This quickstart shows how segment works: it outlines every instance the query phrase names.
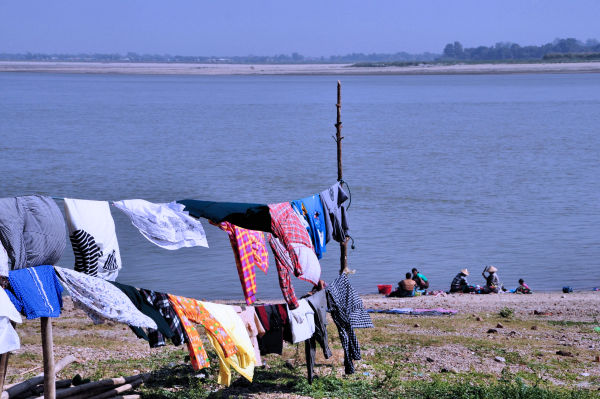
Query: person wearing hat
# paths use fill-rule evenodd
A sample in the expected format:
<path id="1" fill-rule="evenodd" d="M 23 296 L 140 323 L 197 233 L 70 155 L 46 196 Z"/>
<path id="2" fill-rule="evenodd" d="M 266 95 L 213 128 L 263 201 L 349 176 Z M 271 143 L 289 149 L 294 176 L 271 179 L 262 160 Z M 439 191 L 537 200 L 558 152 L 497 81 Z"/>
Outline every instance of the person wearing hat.
<path id="1" fill-rule="evenodd" d="M 487 266 L 482 273 L 483 276 L 486 280 L 486 285 L 484 288 L 484 293 L 498 293 L 502 287 L 499 278 L 497 274 L 498 269 L 494 266 Z M 487 277 L 484 273 L 488 272 Z"/>
<path id="2" fill-rule="evenodd" d="M 466 278 L 469 274 L 468 268 L 464 268 L 455 276 L 451 283 L 450 293 L 455 293 L 457 292 L 466 293 L 470 292 L 470 287 Z"/>

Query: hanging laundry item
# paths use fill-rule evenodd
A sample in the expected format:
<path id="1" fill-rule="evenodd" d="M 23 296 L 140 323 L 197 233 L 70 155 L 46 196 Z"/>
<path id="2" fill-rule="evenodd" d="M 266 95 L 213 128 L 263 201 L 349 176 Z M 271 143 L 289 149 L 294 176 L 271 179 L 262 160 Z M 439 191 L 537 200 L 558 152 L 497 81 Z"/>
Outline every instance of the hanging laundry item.
<path id="1" fill-rule="evenodd" d="M 347 212 L 346 205 L 343 204 L 349 198 L 345 191 L 344 191 L 340 182 L 336 182 L 334 185 L 320 193 L 320 195 L 326 217 L 325 218 L 327 235 L 326 240 L 328 243 L 332 237 L 337 242 L 344 242 L 349 233 L 349 229 L 347 217 Z"/>
<path id="2" fill-rule="evenodd" d="M 190 215 L 196 218 L 203 217 L 217 224 L 226 221 L 236 226 L 248 229 L 269 232 L 271 231 L 271 220 L 268 206 L 263 204 L 245 203 L 217 202 L 185 199 L 176 202 L 185 205 L 184 211 L 189 212 Z"/>
<path id="3" fill-rule="evenodd" d="M 344 362 L 346 375 L 354 373 L 354 367 L 353 360 L 360 360 L 361 358 L 359 342 L 354 332 L 354 328 L 370 328 L 374 327 L 370 317 L 363 307 L 362 301 L 351 286 L 346 274 L 342 274 L 326 287 L 326 291 L 329 310 L 338 330 L 340 338 L 341 344 L 344 350 Z"/>
<path id="4" fill-rule="evenodd" d="M 292 305 L 292 310 L 297 305 L 297 301 L 290 277 L 294 274 L 294 267 L 289 252 L 279 239 L 269 235 L 269 243 L 274 255 L 281 289 L 285 300 L 288 305 Z M 321 266 L 313 250 L 301 244 L 295 243 L 290 244 L 302 269 L 302 273 L 296 277 L 311 283 L 317 285 L 320 279 L 321 273 Z"/>
<path id="5" fill-rule="evenodd" d="M 285 302 L 293 309 L 298 307 L 298 301 L 291 281 L 291 277 L 294 269 L 292 261 L 288 251 L 279 240 L 271 235 L 268 235 L 269 243 L 273 252 L 275 259 L 279 283 Z"/>
<path id="6" fill-rule="evenodd" d="M 104 201 L 83 200 L 64 198 L 64 204 L 69 234 L 75 257 L 75 271 L 112 281 L 115 280 L 121 267 L 121 260 L 114 222 L 110 211 L 108 202 Z"/>
<path id="7" fill-rule="evenodd" d="M 172 307 L 167 294 L 145 289 L 140 289 L 140 292 L 148 302 L 154 306 L 166 320 L 173 334 L 171 337 L 172 342 L 176 347 L 186 342 L 186 336 L 183 327 L 179 318 Z M 148 335 L 149 340 L 152 347 L 152 342 L 156 342 L 157 346 L 165 345 L 165 339 L 159 330 L 149 330 Z"/>
<path id="8" fill-rule="evenodd" d="M 7 277 L 9 273 L 10 268 L 9 267 L 9 259 L 8 255 L 1 242 L 0 243 L 0 276 L 2 276 Z"/>
<path id="9" fill-rule="evenodd" d="M 257 266 L 266 274 L 268 270 L 268 255 L 263 232 L 245 229 L 234 225 L 228 222 L 223 222 L 217 225 L 228 234 L 236 262 L 237 269 L 246 303 L 250 305 L 255 302 L 256 286 L 255 266 Z"/>
<path id="10" fill-rule="evenodd" d="M 180 320 L 184 329 L 186 336 L 186 344 L 189 352 L 190 360 L 195 371 L 210 366 L 208 356 L 205 350 L 198 332 L 193 323 L 187 318 L 185 309 L 181 305 L 177 297 L 168 293 L 169 300 L 173 308 Z"/>
<path id="11" fill-rule="evenodd" d="M 4 289 L 0 288 L 0 354 L 14 351 L 20 348 L 20 340 L 18 335 L 10 322 L 22 323 L 22 319 L 20 314 L 14 306 Z"/>
<path id="12" fill-rule="evenodd" d="M 48 265 L 32 267 L 24 269 L 9 271 L 10 290 L 6 292 L 15 307 L 19 312 L 26 314 L 27 319 L 33 319 L 41 317 L 59 317 L 61 312 L 62 304 L 62 293 L 63 289 L 58 281 L 53 267 Z"/>
<path id="13" fill-rule="evenodd" d="M 209 340 L 215 349 L 219 357 L 220 370 L 217 382 L 223 385 L 229 386 L 231 382 L 231 372 L 230 367 L 232 367 L 245 378 L 252 383 L 255 363 L 254 350 L 249 336 L 245 326 L 242 320 L 231 306 L 207 302 L 201 302 L 214 318 L 217 319 L 229 334 L 237 348 L 237 353 L 231 357 L 223 356 L 222 350 L 213 336 L 208 335 Z"/>
<path id="14" fill-rule="evenodd" d="M 307 369 L 308 381 L 311 385 L 314 377 L 314 368 L 316 352 L 316 343 L 318 342 L 322 349 L 325 359 L 328 359 L 333 355 L 328 345 L 327 326 L 327 299 L 325 290 L 320 290 L 305 299 L 314 310 L 315 331 L 311 338 L 305 341 L 305 352 Z"/>
<path id="15" fill-rule="evenodd" d="M 289 203 L 282 203 L 269 205 L 271 215 L 273 236 L 279 239 L 281 245 L 270 236 L 269 242 L 275 256 L 281 289 L 287 304 L 293 309 L 299 305 L 292 287 L 289 274 L 291 270 L 295 276 L 300 277 L 315 284 L 319 281 L 321 272 L 319 263 L 312 249 L 312 245 L 307 230 L 302 224 L 299 217 L 294 211 Z"/>
<path id="16" fill-rule="evenodd" d="M 205 304 L 194 299 L 176 296 L 169 294 L 169 298 L 174 309 L 182 319 L 185 318 L 184 326 L 188 323 L 187 327 L 192 326 L 190 322 L 201 324 L 204 327 L 210 342 L 214 347 L 220 357 L 229 358 L 235 355 L 238 350 L 231 334 L 210 311 L 206 309 Z M 186 330 L 190 339 L 188 343 L 188 348 L 193 367 L 198 370 L 209 365 L 208 358 L 205 351 L 196 329 L 190 330 Z M 191 338 L 195 335 L 199 338 Z M 191 346 L 190 342 L 195 342 Z"/>
<path id="17" fill-rule="evenodd" d="M 175 250 L 184 247 L 188 247 L 201 246 L 208 247 L 205 232 L 199 220 L 190 216 L 182 210 L 186 207 L 176 202 L 155 204 L 141 199 L 115 201 L 112 204 L 122 211 L 128 216 L 132 223 L 146 239 L 158 246 L 170 250 Z"/>
<path id="18" fill-rule="evenodd" d="M 173 332 L 168 323 L 158 310 L 150 303 L 146 301 L 144 297 L 138 289 L 132 286 L 127 285 L 115 282 L 109 282 L 122 291 L 131 301 L 136 308 L 145 315 L 151 318 L 157 325 L 158 329 L 149 329 L 148 336 L 140 327 L 130 326 L 130 327 L 137 337 L 143 339 L 147 340 L 152 348 L 165 345 L 164 340 L 160 341 L 150 340 L 149 336 L 150 334 L 154 337 L 157 337 L 156 331 L 160 332 L 161 335 L 169 338 L 173 336 Z"/>
<path id="19" fill-rule="evenodd" d="M 234 309 L 238 314 L 241 318 L 245 326 L 251 341 L 254 350 L 255 362 L 255 366 L 262 366 L 262 360 L 260 354 L 260 349 L 258 343 L 257 336 L 263 336 L 266 332 L 263 327 L 254 308 L 255 307 L 247 307 L 233 306 Z"/>
<path id="20" fill-rule="evenodd" d="M 286 305 L 261 305 L 254 308 L 265 331 L 265 335 L 257 337 L 261 355 L 265 355 L 271 353 L 282 354 L 284 340 L 292 343 L 292 337 Z"/>
<path id="21" fill-rule="evenodd" d="M 0 241 L 7 253 L 9 260 L 9 269 L 14 270 L 43 265 L 51 265 L 56 264 L 63 254 L 66 245 L 65 238 L 65 223 L 60 210 L 52 198 L 35 195 L 0 199 Z"/>
<path id="22" fill-rule="evenodd" d="M 289 317 L 292 335 L 292 343 L 302 342 L 311 338 L 315 330 L 315 322 L 314 311 L 305 299 L 300 299 L 298 308 L 294 309 L 288 309 L 288 315 Z"/>
<path id="23" fill-rule="evenodd" d="M 56 266 L 55 269 L 61 282 L 69 292 L 75 307 L 82 309 L 92 320 L 96 324 L 100 324 L 107 320 L 145 328 L 158 329 L 157 324 L 150 318 L 139 311 L 122 291 L 110 283 L 102 279 L 68 269 Z"/>
<path id="24" fill-rule="evenodd" d="M 326 235 L 327 237 L 325 214 L 319 193 L 305 198 L 291 202 L 292 206 L 297 213 L 299 215 L 305 220 L 308 225 L 308 230 L 315 253 L 320 260 L 326 251 Z"/>

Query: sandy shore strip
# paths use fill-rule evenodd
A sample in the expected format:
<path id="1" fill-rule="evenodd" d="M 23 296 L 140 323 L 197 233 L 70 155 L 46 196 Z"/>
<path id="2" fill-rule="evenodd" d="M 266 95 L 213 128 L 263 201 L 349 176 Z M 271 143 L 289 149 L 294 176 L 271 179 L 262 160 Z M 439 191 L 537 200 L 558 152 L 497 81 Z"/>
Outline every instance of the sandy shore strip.
<path id="1" fill-rule="evenodd" d="M 231 75 L 429 75 L 474 74 L 554 73 L 600 73 L 600 62 L 560 63 L 502 64 L 450 65 L 426 65 L 399 67 L 353 67 L 349 64 L 304 64 L 300 65 L 222 64 L 166 63 L 111 63 L 89 62 L 34 62 L 0 61 L 0 72 L 70 73 L 77 74 L 113 74 L 168 75 L 204 75 L 208 76 Z"/>

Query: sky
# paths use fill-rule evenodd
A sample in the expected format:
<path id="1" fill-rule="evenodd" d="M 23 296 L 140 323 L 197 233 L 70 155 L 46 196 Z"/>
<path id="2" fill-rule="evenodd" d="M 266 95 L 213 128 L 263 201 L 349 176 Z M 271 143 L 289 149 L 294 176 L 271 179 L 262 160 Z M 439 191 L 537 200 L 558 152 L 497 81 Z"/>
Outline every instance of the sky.
<path id="1" fill-rule="evenodd" d="M 296 52 L 308 56 L 342 55 L 354 52 L 373 53 L 393 53 L 403 51 L 414 53 L 428 52 L 441 53 L 445 44 L 458 40 L 466 47 L 489 45 L 502 41 L 539 45 L 560 38 L 572 37 L 583 40 L 600 37 L 600 0 L 306 0 L 298 1 L 276 0 L 178 0 L 174 1 L 140 0 L 0 0 L 0 53 L 40 52 L 45 53 L 127 53 L 216 56 L 289 54 Z"/>

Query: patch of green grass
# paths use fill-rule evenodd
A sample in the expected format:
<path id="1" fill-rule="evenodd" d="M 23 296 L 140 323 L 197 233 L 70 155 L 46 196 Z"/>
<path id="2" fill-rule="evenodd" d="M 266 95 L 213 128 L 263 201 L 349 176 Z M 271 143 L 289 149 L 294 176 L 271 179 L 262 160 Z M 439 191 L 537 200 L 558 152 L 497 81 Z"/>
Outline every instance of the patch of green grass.
<path id="1" fill-rule="evenodd" d="M 508 351 L 504 348 L 496 349 L 496 353 L 500 356 L 504 357 L 506 359 L 506 363 L 509 364 L 517 364 L 524 365 L 527 363 L 520 353 L 515 351 Z"/>
<path id="2" fill-rule="evenodd" d="M 499 311 L 499 315 L 503 318 L 512 318 L 514 315 L 514 309 L 508 307 L 504 307 Z"/>

